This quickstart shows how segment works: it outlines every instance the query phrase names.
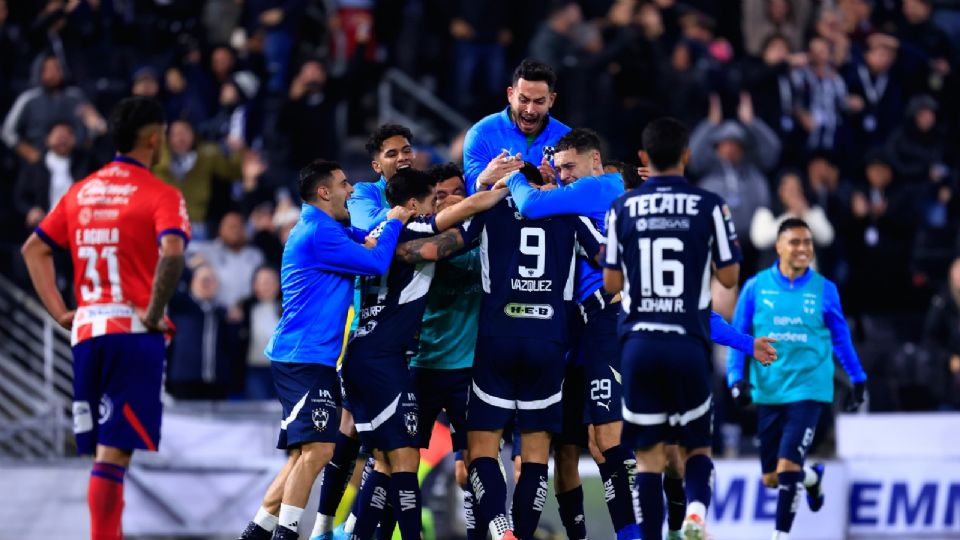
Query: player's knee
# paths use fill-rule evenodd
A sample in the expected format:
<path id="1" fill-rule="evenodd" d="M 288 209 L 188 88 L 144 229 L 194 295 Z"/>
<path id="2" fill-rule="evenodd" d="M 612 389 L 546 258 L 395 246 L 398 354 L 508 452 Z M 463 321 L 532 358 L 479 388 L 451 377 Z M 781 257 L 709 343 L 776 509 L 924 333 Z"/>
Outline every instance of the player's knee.
<path id="1" fill-rule="evenodd" d="M 665 471 L 667 461 L 665 452 L 662 443 L 652 447 L 641 449 L 636 452 L 638 472 L 644 472 L 660 473 Z"/>
<path id="2" fill-rule="evenodd" d="M 318 471 L 322 469 L 332 458 L 334 450 L 334 445 L 330 443 L 309 443 L 301 447 L 301 455 L 297 461 L 299 466 Z"/>
<path id="3" fill-rule="evenodd" d="M 767 473 L 763 474 L 762 478 L 762 482 L 764 486 L 770 488 L 774 488 L 778 487 L 777 472 Z"/>
<path id="4" fill-rule="evenodd" d="M 620 422 L 611 422 L 594 427 L 596 428 L 593 431 L 596 445 L 601 453 L 620 444 L 621 438 L 622 426 Z"/>
<path id="5" fill-rule="evenodd" d="M 776 473 L 789 472 L 794 472 L 802 470 L 802 466 L 798 463 L 796 463 L 790 460 L 780 458 L 777 464 Z"/>

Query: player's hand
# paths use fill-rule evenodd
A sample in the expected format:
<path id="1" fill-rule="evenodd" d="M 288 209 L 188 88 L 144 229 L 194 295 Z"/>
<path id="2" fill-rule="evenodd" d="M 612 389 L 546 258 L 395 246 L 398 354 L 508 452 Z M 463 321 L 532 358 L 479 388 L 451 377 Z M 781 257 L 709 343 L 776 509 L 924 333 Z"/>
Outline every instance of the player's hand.
<path id="1" fill-rule="evenodd" d="M 770 344 L 776 342 L 776 339 L 764 336 L 763 337 L 759 337 L 754 340 L 753 357 L 764 366 L 767 366 L 777 359 L 777 350 Z"/>
<path id="2" fill-rule="evenodd" d="M 854 383 L 852 390 L 848 396 L 845 406 L 845 412 L 856 412 L 864 404 L 866 395 L 866 387 L 864 382 Z"/>
<path id="3" fill-rule="evenodd" d="M 387 214 L 387 219 L 396 219 L 402 222 L 400 223 L 406 224 L 413 215 L 414 214 L 413 210 L 407 209 L 401 206 L 394 206 Z"/>
<path id="4" fill-rule="evenodd" d="M 505 176 L 499 180 L 492 186 L 491 190 L 506 189 L 508 188 L 507 180 L 509 179 L 509 176 Z"/>
<path id="5" fill-rule="evenodd" d="M 486 168 L 478 175 L 478 180 L 480 184 L 488 186 L 495 184 L 500 179 L 521 169 L 524 163 L 521 154 L 517 154 L 513 156 L 509 155 L 505 149 L 489 162 Z"/>
<path id="6" fill-rule="evenodd" d="M 556 171 L 550 163 L 549 159 L 545 156 L 544 156 L 538 168 L 539 171 L 544 180 L 545 183 L 556 183 Z"/>
<path id="7" fill-rule="evenodd" d="M 637 169 L 637 174 L 642 181 L 646 181 L 649 177 L 651 173 L 651 169 L 646 166 L 638 166 Z"/>
<path id="8" fill-rule="evenodd" d="M 751 390 L 752 386 L 749 382 L 741 379 L 733 384 L 730 389 L 733 400 L 736 406 L 742 410 L 752 404 Z"/>
<path id="9" fill-rule="evenodd" d="M 364 240 L 364 247 L 368 249 L 372 249 L 377 246 L 378 242 L 378 238 L 371 235 L 367 235 Z"/>
<path id="10" fill-rule="evenodd" d="M 169 332 L 170 328 L 166 323 L 165 319 L 161 318 L 160 320 L 156 321 L 148 319 L 145 314 L 141 314 L 140 317 L 141 322 L 148 331 L 153 332 L 161 333 L 165 333 Z"/>
<path id="11" fill-rule="evenodd" d="M 64 313 L 55 319 L 58 325 L 59 325 L 68 331 L 72 329 L 72 326 L 75 315 L 75 310 L 69 310 Z"/>

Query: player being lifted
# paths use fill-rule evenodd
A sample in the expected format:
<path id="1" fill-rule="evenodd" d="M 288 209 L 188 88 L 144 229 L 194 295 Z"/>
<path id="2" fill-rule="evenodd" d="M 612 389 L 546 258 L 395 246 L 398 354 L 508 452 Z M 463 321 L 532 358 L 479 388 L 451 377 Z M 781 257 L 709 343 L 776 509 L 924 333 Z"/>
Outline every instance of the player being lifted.
<path id="1" fill-rule="evenodd" d="M 395 258 L 387 273 L 365 280 L 360 321 L 354 338 L 350 341 L 342 372 L 345 393 L 351 404 L 357 429 L 363 442 L 390 474 L 375 470 L 367 478 L 368 486 L 386 487 L 403 539 L 420 539 L 420 491 L 418 480 L 420 430 L 415 389 L 406 363 L 406 355 L 419 330 L 435 268 L 433 261 L 450 256 L 465 245 L 461 229 L 451 228 L 461 221 L 498 203 L 508 192 L 504 189 L 479 193 L 434 216 L 436 180 L 424 172 L 408 168 L 399 170 L 385 187 L 388 203 L 404 207 L 418 214 L 401 232 L 400 241 L 426 240 L 413 246 L 401 246 L 397 253 L 417 252 L 409 261 L 403 257 Z M 354 536 L 365 538 L 374 531 L 354 529 Z M 378 519 L 369 522 L 375 527 Z"/>
<path id="2" fill-rule="evenodd" d="M 157 450 L 160 436 L 161 408 L 161 384 L 164 362 L 164 311 L 184 266 L 183 250 L 191 229 L 181 193 L 152 175 L 148 168 L 156 163 L 163 140 L 164 114 L 161 105 L 153 100 L 135 97 L 122 100 L 111 113 L 109 124 L 117 154 L 113 161 L 72 187 L 26 241 L 22 253 L 35 288 L 48 312 L 62 326 L 70 331 L 74 362 L 74 429 L 79 454 L 95 454 L 88 492 L 92 539 L 101 540 L 122 539 L 121 524 L 124 476 L 135 449 Z M 74 283 L 77 311 L 68 310 L 56 286 L 52 250 L 69 249 L 75 270 Z"/>
<path id="3" fill-rule="evenodd" d="M 640 526 L 643 540 L 661 538 L 664 514 L 662 474 L 666 466 L 665 443 L 678 442 L 685 461 L 685 488 L 689 505 L 683 533 L 692 539 L 704 539 L 704 520 L 711 496 L 712 461 L 710 455 L 712 404 L 709 360 L 710 332 L 710 278 L 713 273 L 721 284 L 731 288 L 738 280 L 740 254 L 728 209 L 718 196 L 690 185 L 682 175 L 689 156 L 687 129 L 675 119 L 663 118 L 652 122 L 642 131 L 642 158 L 651 171 L 651 176 L 642 186 L 619 197 L 608 212 L 604 286 L 608 293 L 623 292 L 620 328 L 622 343 L 624 442 L 636 449 L 638 470 L 637 489 L 641 512 Z"/>

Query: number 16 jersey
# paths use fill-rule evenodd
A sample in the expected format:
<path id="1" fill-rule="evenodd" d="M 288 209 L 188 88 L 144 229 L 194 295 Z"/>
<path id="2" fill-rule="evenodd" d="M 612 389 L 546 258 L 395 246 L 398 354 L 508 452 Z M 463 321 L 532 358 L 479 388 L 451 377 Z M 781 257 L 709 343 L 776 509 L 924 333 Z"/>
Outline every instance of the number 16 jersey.
<path id="1" fill-rule="evenodd" d="M 603 266 L 622 271 L 624 275 L 620 329 L 621 339 L 633 332 L 657 332 L 693 336 L 710 344 L 710 316 L 712 263 L 720 268 L 739 262 L 741 255 L 729 208 L 717 194 L 690 185 L 682 176 L 652 177 L 639 187 L 624 194 L 614 201 L 607 215 L 607 240 Z"/>
<path id="2" fill-rule="evenodd" d="M 603 237 L 589 220 L 575 216 L 533 220 L 522 218 L 511 197 L 507 197 L 491 209 L 462 224 L 468 241 L 480 237 L 481 281 L 484 294 L 481 307 L 478 333 L 479 337 L 529 337 L 566 343 L 568 333 L 567 303 L 573 300 L 576 256 L 579 251 L 592 259 L 598 253 Z"/>

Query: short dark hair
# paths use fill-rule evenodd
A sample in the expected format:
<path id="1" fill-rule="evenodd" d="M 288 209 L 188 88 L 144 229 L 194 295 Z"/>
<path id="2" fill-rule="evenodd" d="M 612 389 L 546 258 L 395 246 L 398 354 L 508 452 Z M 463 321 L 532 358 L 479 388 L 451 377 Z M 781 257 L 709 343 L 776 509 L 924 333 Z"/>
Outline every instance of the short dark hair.
<path id="1" fill-rule="evenodd" d="M 682 156 L 688 145 L 689 132 L 685 125 L 678 120 L 670 117 L 661 117 L 650 122 L 644 129 L 642 133 L 642 146 L 648 157 L 652 168 L 663 170 L 676 166 L 680 163 Z"/>
<path id="2" fill-rule="evenodd" d="M 799 218 L 792 217 L 786 219 L 779 225 L 777 234 L 777 238 L 786 231 L 791 229 L 800 228 L 807 228 L 805 229 L 810 230 L 809 226 L 804 220 Z"/>
<path id="3" fill-rule="evenodd" d="M 522 168 L 518 171 L 523 175 L 528 182 L 542 187 L 546 182 L 537 166 L 530 162 L 524 161 Z"/>
<path id="4" fill-rule="evenodd" d="M 592 130 L 585 128 L 575 128 L 564 135 L 559 139 L 555 146 L 555 152 L 559 152 L 574 149 L 578 154 L 592 150 L 601 151 L 601 142 L 599 136 Z"/>
<path id="5" fill-rule="evenodd" d="M 528 58 L 522 61 L 515 69 L 512 76 L 512 86 L 516 87 L 521 78 L 528 81 L 541 81 L 546 82 L 550 91 L 553 91 L 556 83 L 556 74 L 548 64 Z"/>
<path id="6" fill-rule="evenodd" d="M 316 195 L 317 187 L 321 184 L 327 183 L 331 180 L 333 171 L 342 170 L 341 165 L 335 162 L 321 159 L 317 159 L 304 167 L 299 171 L 298 184 L 299 192 L 301 199 L 305 202 L 312 202 L 316 200 Z"/>
<path id="7" fill-rule="evenodd" d="M 622 176 L 624 186 L 626 190 L 631 190 L 640 186 L 643 182 L 638 174 L 636 165 L 631 164 L 620 161 L 603 161 L 603 167 L 614 167 Z"/>
<path id="8" fill-rule="evenodd" d="M 388 139 L 395 136 L 402 136 L 406 138 L 408 142 L 413 143 L 413 135 L 409 128 L 398 124 L 383 124 L 376 129 L 370 136 L 365 144 L 365 148 L 371 158 L 376 158 L 380 151 L 384 142 Z"/>
<path id="9" fill-rule="evenodd" d="M 447 162 L 449 163 L 431 166 L 425 172 L 438 183 L 453 177 L 457 177 L 462 181 L 464 181 L 462 170 L 458 165 L 452 162 Z"/>
<path id="10" fill-rule="evenodd" d="M 114 108 L 110 115 L 108 124 L 116 149 L 120 153 L 128 153 L 134 149 L 137 143 L 141 129 L 150 125 L 157 124 L 161 125 L 165 123 L 164 111 L 162 106 L 156 99 L 144 97 L 128 97 L 119 102 Z"/>
<path id="11" fill-rule="evenodd" d="M 411 198 L 419 200 L 428 196 L 431 192 L 431 188 L 435 186 L 437 182 L 435 178 L 423 171 L 411 168 L 405 168 L 397 171 L 387 184 L 386 189 L 386 199 L 391 206 L 399 206 L 404 204 Z"/>

